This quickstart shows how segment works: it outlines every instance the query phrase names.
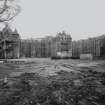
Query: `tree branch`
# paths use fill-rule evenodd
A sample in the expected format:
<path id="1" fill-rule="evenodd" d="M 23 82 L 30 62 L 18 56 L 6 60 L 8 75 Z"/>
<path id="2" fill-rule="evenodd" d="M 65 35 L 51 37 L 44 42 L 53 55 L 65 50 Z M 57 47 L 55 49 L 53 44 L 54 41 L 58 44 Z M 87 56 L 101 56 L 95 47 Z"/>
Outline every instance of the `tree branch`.
<path id="1" fill-rule="evenodd" d="M 3 5 L 0 11 L 0 22 L 7 22 L 11 20 L 16 16 L 19 14 L 21 9 L 20 10 L 20 6 L 16 5 L 14 5 L 11 3 L 15 1 L 13 0 L 3 0 L 1 1 L 0 2 L 4 1 L 3 2 Z M 10 6 L 10 4 L 11 4 L 11 5 Z"/>

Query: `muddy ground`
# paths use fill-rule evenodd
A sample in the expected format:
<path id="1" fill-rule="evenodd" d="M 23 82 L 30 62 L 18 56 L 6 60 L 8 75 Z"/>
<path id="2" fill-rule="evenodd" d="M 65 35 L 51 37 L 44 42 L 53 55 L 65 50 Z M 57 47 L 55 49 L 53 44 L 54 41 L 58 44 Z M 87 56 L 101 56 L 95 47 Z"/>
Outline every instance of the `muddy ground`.
<path id="1" fill-rule="evenodd" d="M 60 60 L 40 59 L 35 59 L 34 62 L 19 65 L 15 64 L 0 64 L 0 73 L 1 77 L 0 82 L 0 105 L 105 105 L 105 61 L 91 61 L 71 60 Z"/>

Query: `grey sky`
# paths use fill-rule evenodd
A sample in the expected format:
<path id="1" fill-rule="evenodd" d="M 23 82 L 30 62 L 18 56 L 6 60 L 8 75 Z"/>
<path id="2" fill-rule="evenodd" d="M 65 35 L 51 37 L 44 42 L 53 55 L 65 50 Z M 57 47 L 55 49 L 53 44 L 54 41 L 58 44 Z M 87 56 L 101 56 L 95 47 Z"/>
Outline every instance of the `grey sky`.
<path id="1" fill-rule="evenodd" d="M 15 21 L 15 23 L 16 27 L 21 34 L 22 39 L 23 38 L 27 38 L 34 37 L 34 38 L 38 37 L 42 37 L 48 35 L 52 35 L 52 36 L 56 35 L 57 32 L 64 30 L 71 34 L 71 35 L 73 38 L 73 40 L 90 37 L 97 36 L 103 34 L 105 34 L 105 0 L 20 0 L 19 4 L 20 4 L 22 9 L 21 13 L 17 17 Z"/>

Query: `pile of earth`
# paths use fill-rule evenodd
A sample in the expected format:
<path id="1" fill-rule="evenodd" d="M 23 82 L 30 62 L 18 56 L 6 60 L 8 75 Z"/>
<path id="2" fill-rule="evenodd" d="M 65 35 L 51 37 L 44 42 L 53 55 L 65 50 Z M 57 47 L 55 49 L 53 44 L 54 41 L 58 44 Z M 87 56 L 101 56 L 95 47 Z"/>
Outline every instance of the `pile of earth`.
<path id="1" fill-rule="evenodd" d="M 97 72 L 90 70 L 86 71 L 74 72 L 60 71 L 56 74 L 58 75 L 44 77 L 40 75 L 37 73 L 24 73 L 17 77 L 8 77 L 8 81 L 7 83 L 1 82 L 0 85 L 0 105 L 105 105 L 105 73 Z"/>

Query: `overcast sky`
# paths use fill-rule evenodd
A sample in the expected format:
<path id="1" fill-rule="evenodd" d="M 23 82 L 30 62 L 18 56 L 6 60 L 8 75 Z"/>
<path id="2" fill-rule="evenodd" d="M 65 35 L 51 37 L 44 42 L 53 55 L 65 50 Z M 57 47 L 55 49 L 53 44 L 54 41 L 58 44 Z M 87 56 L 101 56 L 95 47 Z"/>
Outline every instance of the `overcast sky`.
<path id="1" fill-rule="evenodd" d="M 102 34 L 105 34 L 105 0 L 20 0 L 19 3 L 22 9 L 21 13 L 17 16 L 14 22 L 16 26 L 16 27 L 21 35 L 22 38 L 32 38 L 43 37 L 47 35 L 50 35 L 55 36 L 57 32 L 64 30 L 69 33 L 70 33 L 74 41 L 75 40 L 82 39 L 90 37 L 98 36 Z"/>

